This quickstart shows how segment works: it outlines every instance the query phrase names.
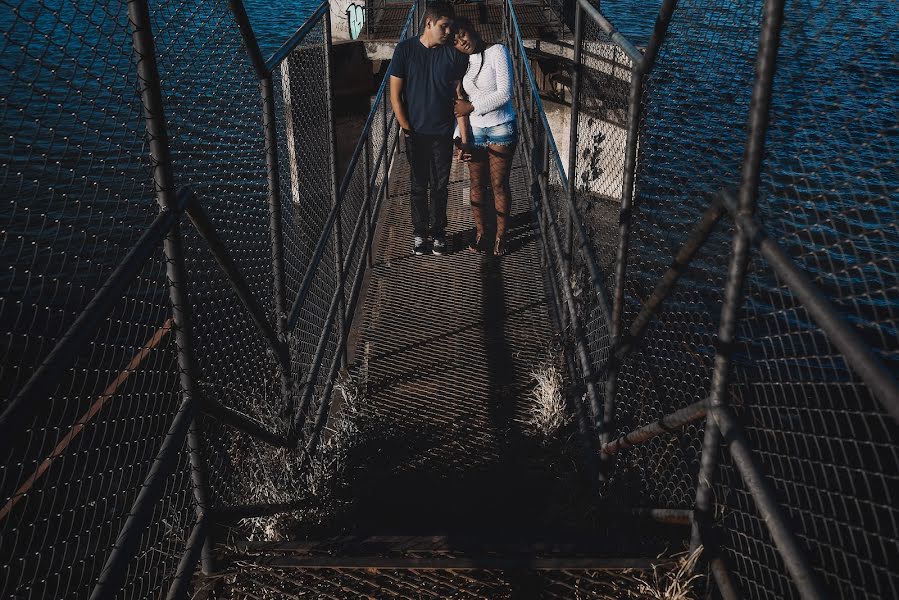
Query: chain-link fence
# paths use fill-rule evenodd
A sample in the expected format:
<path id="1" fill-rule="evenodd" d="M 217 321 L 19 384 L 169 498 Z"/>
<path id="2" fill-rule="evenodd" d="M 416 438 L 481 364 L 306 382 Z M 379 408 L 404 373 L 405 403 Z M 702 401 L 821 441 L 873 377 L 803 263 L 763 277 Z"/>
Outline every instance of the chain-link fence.
<path id="1" fill-rule="evenodd" d="M 508 40 L 518 63 L 518 101 L 539 187 L 539 213 L 559 325 L 569 334 L 576 395 L 586 398 L 602 446 L 603 500 L 610 504 L 694 510 L 694 546 L 702 543 L 721 595 L 769 598 L 812 597 L 893 597 L 899 584 L 888 558 L 896 550 L 896 382 L 896 314 L 899 303 L 897 204 L 895 57 L 888 39 L 899 15 L 888 3 L 838 7 L 823 3 L 741 2 L 725 4 L 697 1 L 663 2 L 653 32 L 636 47 L 612 25 L 647 31 L 628 19 L 640 10 L 632 3 L 616 3 L 601 12 L 587 2 L 573 2 L 563 14 L 575 34 L 574 50 L 559 53 L 573 62 L 571 160 L 566 167 L 549 142 L 550 160 L 542 156 L 548 124 L 543 120 L 523 49 L 516 54 L 514 11 L 507 10 Z"/>
<path id="2" fill-rule="evenodd" d="M 177 363 L 161 241 L 162 228 L 153 225 L 158 213 L 148 157 L 127 4 L 41 3 L 4 3 L 2 10 L 3 193 L 8 209 L 1 248 L 5 259 L 3 305 L 3 442 L 0 593 L 4 598 L 58 598 L 89 595 L 180 405 Z M 194 517 L 187 454 L 180 453 L 177 468 L 162 482 L 170 492 L 140 539 L 125 595 L 152 596 L 165 585 L 165 573 L 173 573 Z M 98 317 L 96 299 L 110 283 L 118 282 L 118 295 Z M 145 254 L 145 261 L 128 260 L 135 249 Z M 123 265 L 130 267 L 128 279 L 117 278 Z M 149 231 L 156 234 L 148 243 L 141 237 Z"/>
<path id="3" fill-rule="evenodd" d="M 303 472 L 328 416 L 328 396 L 346 344 L 347 321 L 352 317 L 397 136 L 383 86 L 342 185 L 335 156 L 329 6 L 325 2 L 271 59 L 264 61 L 241 2 L 160 3 L 133 0 L 124 4 L 7 3 L 2 7 L 3 190 L 10 206 L 1 249 L 9 265 L 5 275 L 2 439 L 7 452 L 2 471 L 0 594 L 4 597 L 178 597 L 186 592 L 196 563 L 213 569 L 209 530 L 226 515 L 267 513 L 302 496 Z M 272 469 L 273 458 L 292 468 Z"/>

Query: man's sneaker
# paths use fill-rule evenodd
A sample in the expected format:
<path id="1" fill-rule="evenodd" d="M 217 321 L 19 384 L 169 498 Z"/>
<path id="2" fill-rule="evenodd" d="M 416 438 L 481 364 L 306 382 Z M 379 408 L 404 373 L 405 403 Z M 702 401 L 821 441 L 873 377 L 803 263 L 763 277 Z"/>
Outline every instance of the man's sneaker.
<path id="1" fill-rule="evenodd" d="M 445 254 L 447 250 L 447 244 L 445 238 L 441 237 L 434 239 L 432 249 L 432 253 L 439 256 Z"/>
<path id="2" fill-rule="evenodd" d="M 414 254 L 419 256 L 425 254 L 425 242 L 424 238 L 416 236 L 414 239 Z"/>

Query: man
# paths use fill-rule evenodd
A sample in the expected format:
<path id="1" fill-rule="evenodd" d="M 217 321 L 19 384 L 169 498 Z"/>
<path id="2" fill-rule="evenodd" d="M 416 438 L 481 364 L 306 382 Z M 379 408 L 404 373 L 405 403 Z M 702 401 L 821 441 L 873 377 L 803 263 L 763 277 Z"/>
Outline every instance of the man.
<path id="1" fill-rule="evenodd" d="M 424 17 L 424 29 L 420 36 L 407 39 L 397 45 L 392 59 L 390 85 L 390 101 L 405 138 L 407 156 L 410 166 L 411 209 L 414 234 L 414 253 L 421 256 L 426 250 L 425 244 L 430 233 L 433 240 L 432 253 L 440 256 L 447 251 L 446 238 L 448 181 L 453 152 L 452 134 L 455 123 L 453 102 L 457 83 L 463 77 L 469 57 L 454 50 L 452 43 L 454 11 L 451 6 L 442 2 L 428 4 Z M 430 190 L 430 207 L 427 199 Z"/>

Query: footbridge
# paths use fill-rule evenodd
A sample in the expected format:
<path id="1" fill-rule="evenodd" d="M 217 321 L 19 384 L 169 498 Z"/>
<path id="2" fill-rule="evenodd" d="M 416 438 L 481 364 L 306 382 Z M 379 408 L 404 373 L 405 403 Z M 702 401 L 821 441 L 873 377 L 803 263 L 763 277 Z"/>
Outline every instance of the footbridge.
<path id="1" fill-rule="evenodd" d="M 899 112 L 891 50 L 896 7 L 828 7 L 772 0 L 733 3 L 663 0 L 644 35 L 616 29 L 640 3 L 549 2 L 538 6 L 562 32 L 544 47 L 523 37 L 519 11 L 537 6 L 512 0 L 484 3 L 492 37 L 511 49 L 521 139 L 513 166 L 510 254 L 497 258 L 463 251 L 471 226 L 465 165 L 454 164 L 450 186 L 450 254 L 416 257 L 411 252 L 407 162 L 384 76 L 351 155 L 338 153 L 330 6 L 324 1 L 281 48 L 266 59 L 242 1 L 190 3 L 56 3 L 46 1 L 3 6 L 3 53 L 4 337 L 0 538 L 0 591 L 8 598 L 896 598 L 897 476 L 899 253 L 895 115 Z M 550 121 L 538 62 L 550 53 L 565 65 L 567 93 L 552 96 L 560 122 Z M 405 4 L 398 39 L 417 34 L 421 4 Z"/>

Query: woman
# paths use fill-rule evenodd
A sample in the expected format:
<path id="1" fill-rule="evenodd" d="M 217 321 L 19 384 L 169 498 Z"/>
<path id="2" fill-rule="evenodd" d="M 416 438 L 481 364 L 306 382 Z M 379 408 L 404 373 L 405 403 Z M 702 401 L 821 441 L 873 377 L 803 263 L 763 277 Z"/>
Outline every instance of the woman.
<path id="1" fill-rule="evenodd" d="M 459 126 L 459 159 L 468 162 L 470 178 L 470 194 L 473 218 L 477 231 L 469 247 L 472 251 L 484 252 L 487 246 L 483 216 L 484 202 L 488 181 L 493 191 L 496 215 L 496 235 L 493 251 L 498 257 L 506 254 L 506 232 L 511 202 L 509 175 L 518 139 L 516 115 L 512 102 L 513 88 L 513 73 L 510 53 L 504 45 L 485 43 L 468 19 L 460 18 L 455 21 L 457 31 L 454 44 L 457 50 L 469 55 L 468 68 L 460 85 L 455 110 Z"/>

